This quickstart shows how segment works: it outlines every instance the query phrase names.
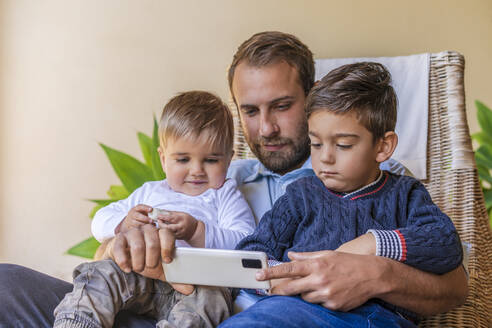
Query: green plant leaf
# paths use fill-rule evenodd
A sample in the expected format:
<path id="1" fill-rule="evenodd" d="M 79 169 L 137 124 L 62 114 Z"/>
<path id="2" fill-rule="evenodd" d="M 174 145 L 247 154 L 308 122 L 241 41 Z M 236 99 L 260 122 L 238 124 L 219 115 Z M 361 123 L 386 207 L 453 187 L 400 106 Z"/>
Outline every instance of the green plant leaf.
<path id="1" fill-rule="evenodd" d="M 154 145 L 155 148 L 159 147 L 160 143 L 158 133 L 158 123 L 155 117 L 154 115 L 154 117 L 153 138 L 152 137 Z"/>
<path id="2" fill-rule="evenodd" d="M 492 136 L 486 133 L 482 132 L 478 132 L 471 135 L 472 139 L 476 140 L 479 144 L 480 145 L 482 145 L 492 147 Z"/>
<path id="3" fill-rule="evenodd" d="M 154 179 L 157 180 L 163 180 L 166 176 L 163 170 L 160 160 L 159 155 L 157 151 L 154 151 L 152 154 L 152 170 L 154 175 Z"/>
<path id="4" fill-rule="evenodd" d="M 152 166 L 152 158 L 151 160 L 152 155 L 151 155 L 153 150 L 154 150 L 152 137 L 151 138 L 143 133 L 139 132 L 138 131 L 137 135 L 142 153 L 143 156 L 146 164 L 150 167 Z"/>
<path id="5" fill-rule="evenodd" d="M 490 175 L 490 171 L 489 169 L 477 164 L 477 169 L 480 179 L 489 182 L 492 186 L 492 176 Z"/>
<path id="6" fill-rule="evenodd" d="M 88 200 L 97 204 L 98 205 L 94 206 L 89 215 L 90 218 L 92 219 L 95 215 L 96 212 L 100 209 L 110 204 L 115 201 L 117 200 L 113 199 L 103 200 L 97 199 L 90 199 Z"/>
<path id="7" fill-rule="evenodd" d="M 101 146 L 106 153 L 115 172 L 120 179 L 127 191 L 130 193 L 139 187 L 145 182 L 154 180 L 152 169 L 143 163 L 131 156 L 122 152 L 109 147 L 101 143 L 100 144 Z"/>
<path id="8" fill-rule="evenodd" d="M 118 200 L 127 198 L 130 194 L 124 186 L 113 185 L 112 184 L 107 192 L 107 195 L 113 200 Z"/>
<path id="9" fill-rule="evenodd" d="M 483 166 L 485 168 L 492 168 L 492 151 L 489 149 L 490 147 L 484 145 L 479 147 L 477 151 L 475 153 L 475 160 L 476 158 L 477 165 Z"/>
<path id="10" fill-rule="evenodd" d="M 484 190 L 484 196 L 487 210 L 489 210 L 492 206 L 492 190 L 490 189 L 486 190 Z"/>
<path id="11" fill-rule="evenodd" d="M 478 122 L 481 128 L 483 133 L 487 134 L 492 137 L 492 111 L 486 106 L 482 103 L 476 99 L 475 103 L 477 110 L 477 116 Z"/>
<path id="12" fill-rule="evenodd" d="M 67 254 L 69 254 L 86 258 L 91 259 L 94 257 L 96 251 L 100 244 L 95 238 L 92 237 L 85 240 L 74 246 L 67 251 Z"/>
<path id="13" fill-rule="evenodd" d="M 161 180 L 165 178 L 166 176 L 164 172 L 162 167 L 157 149 L 160 145 L 160 142 L 158 132 L 158 123 L 155 117 L 154 115 L 154 117 L 153 138 L 152 138 L 154 146 L 154 152 L 152 152 L 152 165 L 151 165 L 154 175 L 155 180 Z"/>

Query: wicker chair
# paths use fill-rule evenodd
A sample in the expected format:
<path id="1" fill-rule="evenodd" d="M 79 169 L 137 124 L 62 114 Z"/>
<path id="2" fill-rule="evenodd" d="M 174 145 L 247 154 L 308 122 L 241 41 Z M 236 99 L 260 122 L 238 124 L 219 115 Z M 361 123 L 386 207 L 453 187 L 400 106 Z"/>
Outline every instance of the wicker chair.
<path id="1" fill-rule="evenodd" d="M 462 241 L 471 244 L 469 259 L 469 295 L 464 305 L 449 312 L 428 318 L 421 323 L 420 327 L 492 327 L 491 315 L 492 311 L 492 235 L 490 230 L 482 192 L 479 183 L 466 116 L 464 90 L 464 59 L 461 54 L 454 52 L 442 52 L 431 55 L 429 87 L 429 114 L 427 179 L 422 181 L 428 189 L 435 203 L 447 214 L 451 217 L 460 234 Z M 239 120 L 235 116 L 236 134 L 235 152 L 237 158 L 254 158 L 244 139 Z"/>

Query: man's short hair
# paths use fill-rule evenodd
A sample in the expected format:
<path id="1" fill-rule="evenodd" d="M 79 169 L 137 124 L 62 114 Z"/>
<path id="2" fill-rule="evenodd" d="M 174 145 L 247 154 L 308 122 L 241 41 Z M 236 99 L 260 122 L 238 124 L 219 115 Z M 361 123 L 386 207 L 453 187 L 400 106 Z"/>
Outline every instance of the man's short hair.
<path id="1" fill-rule="evenodd" d="M 163 109 L 159 125 L 159 134 L 161 146 L 165 148 L 168 140 L 175 138 L 188 137 L 192 138 L 205 137 L 206 142 L 210 144 L 222 148 L 226 154 L 231 154 L 233 149 L 233 142 L 234 134 L 233 119 L 230 111 L 226 104 L 217 96 L 205 91 L 190 91 L 181 93 L 170 99 Z"/>
<path id="2" fill-rule="evenodd" d="M 296 37 L 290 34 L 274 31 L 268 31 L 255 34 L 240 45 L 234 56 L 228 71 L 228 78 L 229 86 L 232 95 L 232 85 L 236 67 L 242 62 L 244 62 L 251 66 L 260 67 L 279 62 L 284 61 L 297 69 L 300 84 L 307 95 L 314 83 L 314 64 L 313 55 L 309 48 Z"/>
<path id="3" fill-rule="evenodd" d="M 355 111 L 360 123 L 372 133 L 374 140 L 381 138 L 387 131 L 394 131 L 397 118 L 397 97 L 391 84 L 391 76 L 388 70 L 381 64 L 373 62 L 360 62 L 339 67 L 331 71 L 319 82 L 313 87 L 306 100 L 305 108 L 308 118 L 313 113 L 320 110 L 325 110 L 339 114 Z"/>

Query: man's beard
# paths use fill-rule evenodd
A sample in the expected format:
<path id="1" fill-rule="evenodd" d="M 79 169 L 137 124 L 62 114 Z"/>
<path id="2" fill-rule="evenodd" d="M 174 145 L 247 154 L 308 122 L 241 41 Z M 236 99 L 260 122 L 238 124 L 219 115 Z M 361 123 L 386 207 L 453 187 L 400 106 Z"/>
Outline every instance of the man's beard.
<path id="1" fill-rule="evenodd" d="M 301 126 L 297 132 L 297 141 L 289 138 L 275 137 L 270 138 L 260 137 L 253 141 L 246 138 L 250 148 L 255 155 L 266 168 L 278 174 L 284 174 L 296 168 L 300 167 L 309 156 L 310 152 L 309 141 L 307 130 L 307 126 Z M 275 145 L 283 144 L 284 146 L 282 150 L 278 151 L 269 151 L 264 149 L 264 144 Z"/>

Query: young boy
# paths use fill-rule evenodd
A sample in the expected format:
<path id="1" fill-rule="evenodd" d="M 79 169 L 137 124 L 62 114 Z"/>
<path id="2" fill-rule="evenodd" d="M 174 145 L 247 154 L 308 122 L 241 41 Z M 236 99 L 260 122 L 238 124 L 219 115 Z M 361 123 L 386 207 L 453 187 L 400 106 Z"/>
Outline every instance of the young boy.
<path id="1" fill-rule="evenodd" d="M 233 249 L 239 241 L 254 230 L 255 224 L 253 214 L 238 189 L 234 180 L 226 180 L 227 169 L 233 154 L 233 121 L 229 109 L 218 97 L 206 92 L 193 91 L 183 93 L 171 99 L 164 107 L 159 126 L 160 146 L 158 150 L 163 168 L 168 178 L 164 180 L 148 182 L 136 190 L 126 199 L 111 204 L 97 212 L 92 225 L 102 225 L 107 233 L 95 237 L 101 240 L 113 236 L 116 231 L 127 231 L 130 227 L 153 224 L 149 216 L 153 209 L 166 210 L 158 215 L 159 225 L 174 235 L 179 246 Z M 157 318 L 157 327 L 214 327 L 229 316 L 232 306 L 231 294 L 224 288 L 198 287 L 189 295 L 181 294 L 167 283 L 162 272 L 159 280 L 146 278 L 134 272 L 124 273 L 111 259 L 79 265 L 74 272 L 74 290 L 65 297 L 55 310 L 55 327 L 112 327 L 116 314 L 122 309 Z"/>
<path id="2" fill-rule="evenodd" d="M 289 261 L 288 251 L 303 252 L 330 250 L 384 256 L 426 271 L 441 274 L 456 268 L 462 262 L 462 250 L 459 237 L 451 220 L 434 204 L 424 186 L 414 178 L 394 175 L 378 168 L 380 163 L 390 158 L 397 144 L 397 137 L 395 133 L 397 98 L 390 84 L 390 74 L 381 64 L 364 62 L 340 67 L 327 74 L 310 92 L 306 101 L 311 147 L 312 165 L 316 176 L 303 178 L 289 185 L 286 192 L 263 217 L 254 233 L 238 243 L 237 249 L 262 251 L 266 252 L 272 261 Z M 403 315 L 412 320 L 416 318 L 414 314 L 379 300 L 371 300 L 362 306 L 347 313 L 329 310 L 317 304 L 308 303 L 306 312 L 301 306 L 289 312 L 285 310 L 293 307 L 292 297 L 282 296 L 271 296 L 261 300 L 245 311 L 223 323 L 221 327 L 244 327 L 255 324 L 251 319 L 261 317 L 265 327 L 303 327 L 303 315 L 316 316 L 320 326 L 376 326 L 380 327 L 413 326 Z"/>

